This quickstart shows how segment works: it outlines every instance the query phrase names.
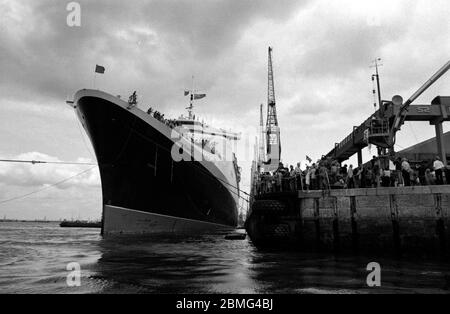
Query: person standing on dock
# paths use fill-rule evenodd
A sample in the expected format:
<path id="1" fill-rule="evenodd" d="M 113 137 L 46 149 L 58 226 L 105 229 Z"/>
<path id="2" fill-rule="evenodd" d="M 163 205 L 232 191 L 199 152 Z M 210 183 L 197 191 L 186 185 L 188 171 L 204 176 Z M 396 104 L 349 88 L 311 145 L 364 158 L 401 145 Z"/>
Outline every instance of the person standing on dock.
<path id="1" fill-rule="evenodd" d="M 317 173 L 316 164 L 314 163 L 311 168 L 310 170 L 311 188 L 312 190 L 316 190 L 317 188 Z"/>
<path id="2" fill-rule="evenodd" d="M 284 191 L 283 190 L 282 185 L 283 174 L 281 170 L 282 168 L 278 170 L 277 171 L 275 175 L 276 175 L 276 182 L 277 190 L 275 191 L 280 192 Z"/>
<path id="3" fill-rule="evenodd" d="M 402 160 L 399 156 L 395 161 L 394 163 L 395 167 L 396 182 L 395 186 L 404 186 L 403 178 L 402 173 Z"/>
<path id="4" fill-rule="evenodd" d="M 378 158 L 374 156 L 372 160 L 373 177 L 374 187 L 380 187 L 380 183 L 382 172 L 381 164 L 379 158 Z"/>
<path id="5" fill-rule="evenodd" d="M 341 167 L 340 171 L 342 176 L 345 177 L 348 175 L 348 169 L 346 164 L 342 167 Z"/>
<path id="6" fill-rule="evenodd" d="M 375 187 L 374 184 L 375 183 L 373 175 L 373 169 L 372 169 L 369 164 L 367 168 L 366 167 L 365 178 L 365 187 L 367 188 L 371 188 Z"/>
<path id="7" fill-rule="evenodd" d="M 305 179 L 306 190 L 308 191 L 310 190 L 311 180 L 311 168 L 308 166 L 306 170 Z"/>
<path id="8" fill-rule="evenodd" d="M 348 189 L 351 189 L 355 187 L 354 180 L 353 165 L 350 165 L 347 171 L 347 182 L 346 184 Z"/>
<path id="9" fill-rule="evenodd" d="M 428 185 L 434 185 L 434 179 L 431 173 L 431 171 L 428 167 L 425 172 L 425 184 Z"/>
<path id="10" fill-rule="evenodd" d="M 300 166 L 301 166 L 300 162 L 298 162 L 296 167 L 294 171 L 295 177 L 296 190 L 298 190 L 300 186 L 303 191 L 302 176 L 302 171 Z"/>
<path id="11" fill-rule="evenodd" d="M 383 170 L 381 170 L 382 175 L 381 176 L 381 186 L 384 187 L 389 187 L 391 183 L 391 170 L 387 167 Z"/>
<path id="12" fill-rule="evenodd" d="M 443 163 L 437 155 L 433 164 L 433 167 L 435 171 L 436 180 L 436 184 L 439 185 L 443 185 L 443 170 L 445 167 Z"/>
<path id="13" fill-rule="evenodd" d="M 329 186 L 328 174 L 328 170 L 323 162 L 320 164 L 319 165 L 319 189 L 322 190 L 327 190 Z"/>
<path id="14" fill-rule="evenodd" d="M 335 161 L 333 161 L 331 165 L 330 171 L 330 175 L 329 177 L 332 184 L 333 184 L 337 181 L 338 169 L 339 166 L 337 162 Z"/>
<path id="15" fill-rule="evenodd" d="M 410 186 L 411 184 L 410 175 L 411 169 L 409 164 L 406 158 L 403 158 L 401 166 L 402 166 L 402 174 L 404 185 L 405 186 Z"/>
<path id="16" fill-rule="evenodd" d="M 353 174 L 353 179 L 355 188 L 360 188 L 361 186 L 361 180 L 362 166 L 359 166 L 353 170 L 354 176 Z"/>
<path id="17" fill-rule="evenodd" d="M 447 167 L 445 167 L 444 172 L 446 184 L 450 184 L 450 169 L 447 165 Z"/>
<path id="18" fill-rule="evenodd" d="M 367 167 L 363 165 L 362 165 L 360 170 L 359 173 L 359 188 L 366 188 L 366 183 Z"/>
<path id="19" fill-rule="evenodd" d="M 296 191 L 297 189 L 297 183 L 296 172 L 293 166 L 294 165 L 290 165 L 289 176 L 289 187 L 291 191 Z"/>

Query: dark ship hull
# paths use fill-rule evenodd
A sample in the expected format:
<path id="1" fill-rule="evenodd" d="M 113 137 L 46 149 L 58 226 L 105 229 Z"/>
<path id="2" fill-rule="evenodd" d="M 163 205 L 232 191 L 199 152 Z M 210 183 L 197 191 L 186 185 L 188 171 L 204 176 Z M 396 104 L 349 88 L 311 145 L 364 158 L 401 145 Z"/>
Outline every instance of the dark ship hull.
<path id="1" fill-rule="evenodd" d="M 74 106 L 79 118 L 92 142 L 99 166 L 102 186 L 103 201 L 102 234 L 189 232 L 197 232 L 215 229 L 232 228 L 237 225 L 238 207 L 238 185 L 236 173 L 237 167 L 234 161 L 186 161 L 174 162 L 171 153 L 174 143 L 173 130 L 136 107 L 128 108 L 128 103 L 103 92 L 91 90 L 81 90 L 75 95 Z"/>

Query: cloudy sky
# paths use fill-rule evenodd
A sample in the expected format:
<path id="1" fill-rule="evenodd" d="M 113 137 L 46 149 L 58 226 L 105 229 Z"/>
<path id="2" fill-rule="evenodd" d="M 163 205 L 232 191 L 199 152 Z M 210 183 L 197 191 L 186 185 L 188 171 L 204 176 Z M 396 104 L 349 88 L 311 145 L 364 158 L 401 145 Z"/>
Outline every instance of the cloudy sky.
<path id="1" fill-rule="evenodd" d="M 95 162 L 92 148 L 73 111 L 65 103 L 79 88 L 93 88 L 95 63 L 105 66 L 106 73 L 96 78 L 96 87 L 116 95 L 128 95 L 137 90 L 141 108 L 146 110 L 149 105 L 173 117 L 183 113 L 186 102 L 182 90 L 191 85 L 191 76 L 195 75 L 195 86 L 208 94 L 207 98 L 197 103 L 196 113 L 212 124 L 241 131 L 259 123 L 259 103 L 267 103 L 267 46 L 273 46 L 276 95 L 284 162 L 292 163 L 305 159 L 306 154 L 316 159 L 328 151 L 373 111 L 371 59 L 382 57 L 384 66 L 380 69 L 383 99 L 390 99 L 395 93 L 408 97 L 450 58 L 450 5 L 448 0 L 422 1 L 377 0 L 373 1 L 352 0 L 258 1 L 237 0 L 141 1 L 102 0 L 78 1 L 81 6 L 81 27 L 67 26 L 67 0 L 0 0 L 0 158 L 33 159 L 64 161 Z M 89 166 L 0 164 L 0 217 L 17 218 L 98 218 L 101 211 L 101 190 L 96 168 L 60 185 L 11 202 L 2 201 L 36 191 L 86 170 Z M 406 123 L 398 137 L 398 149 L 432 137 L 435 129 L 425 123 Z M 417 103 L 428 103 L 437 95 L 450 95 L 450 74 L 447 74 L 421 97 Z M 243 155 L 241 164 L 244 172 L 243 188 L 248 189 L 249 159 Z"/>

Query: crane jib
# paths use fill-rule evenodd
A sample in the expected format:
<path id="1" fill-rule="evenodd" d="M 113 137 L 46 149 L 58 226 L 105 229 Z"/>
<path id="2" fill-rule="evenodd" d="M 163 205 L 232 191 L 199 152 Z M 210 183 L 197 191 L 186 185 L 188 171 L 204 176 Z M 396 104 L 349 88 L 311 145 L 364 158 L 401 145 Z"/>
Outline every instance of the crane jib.
<path id="1" fill-rule="evenodd" d="M 443 75 L 450 69 L 450 61 L 448 61 L 445 65 L 438 70 L 434 75 L 417 90 L 403 105 L 401 109 L 404 110 L 415 100 L 424 92 L 434 83 Z"/>

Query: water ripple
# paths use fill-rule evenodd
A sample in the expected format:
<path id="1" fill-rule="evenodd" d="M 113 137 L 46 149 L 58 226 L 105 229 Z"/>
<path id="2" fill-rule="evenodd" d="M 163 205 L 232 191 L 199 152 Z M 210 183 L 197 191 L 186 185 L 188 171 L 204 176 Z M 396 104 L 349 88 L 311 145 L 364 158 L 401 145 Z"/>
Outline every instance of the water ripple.
<path id="1" fill-rule="evenodd" d="M 270 252 L 257 250 L 249 240 L 227 241 L 222 234 L 205 235 L 196 237 L 156 236 L 152 237 L 102 238 L 96 229 L 71 229 L 61 228 L 55 223 L 0 223 L 0 293 L 281 293 L 312 294 L 331 293 L 335 294 L 360 293 L 448 293 L 450 286 L 450 265 L 442 263 L 417 261 L 403 261 L 384 259 L 377 260 L 382 266 L 382 287 L 373 289 L 366 286 L 366 266 L 372 259 L 361 257 L 336 257 L 331 255 L 282 252 Z M 81 287 L 67 287 L 66 280 L 68 273 L 66 265 L 75 261 L 81 265 Z"/>

